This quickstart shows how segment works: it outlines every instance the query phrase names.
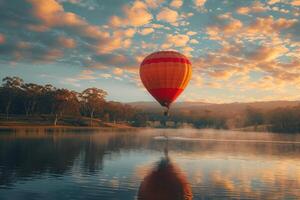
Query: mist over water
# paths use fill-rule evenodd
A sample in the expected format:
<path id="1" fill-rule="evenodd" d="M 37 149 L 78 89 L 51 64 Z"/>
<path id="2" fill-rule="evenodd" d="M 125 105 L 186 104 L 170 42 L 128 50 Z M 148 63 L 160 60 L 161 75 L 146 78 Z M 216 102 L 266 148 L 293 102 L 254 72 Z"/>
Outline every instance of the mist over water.
<path id="1" fill-rule="evenodd" d="M 182 129 L 145 129 L 122 131 L 113 130 L 89 131 L 48 132 L 41 129 L 0 132 L 0 199 L 8 200 L 13 199 L 118 199 L 127 200 L 138 199 L 141 187 L 145 191 L 143 195 L 149 196 L 157 190 L 153 185 L 157 185 L 157 179 L 169 186 L 164 189 L 166 195 L 175 188 L 186 193 L 189 198 L 198 199 L 300 199 L 300 136 L 296 135 L 208 130 Z M 168 163 L 164 154 L 166 147 L 168 151 Z"/>

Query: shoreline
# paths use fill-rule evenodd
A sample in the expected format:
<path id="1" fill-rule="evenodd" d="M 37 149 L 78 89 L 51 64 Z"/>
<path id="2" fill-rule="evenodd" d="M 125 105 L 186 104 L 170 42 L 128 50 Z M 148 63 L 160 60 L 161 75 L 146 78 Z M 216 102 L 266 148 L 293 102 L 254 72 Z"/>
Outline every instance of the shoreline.
<path id="1" fill-rule="evenodd" d="M 114 129 L 137 129 L 137 127 L 129 126 L 130 125 L 117 124 L 110 126 L 81 126 L 63 125 L 56 125 L 58 126 L 50 125 L 31 124 L 9 124 L 5 125 L 0 125 L 0 131 L 3 130 L 11 130 L 30 129 L 48 129 L 53 130 L 57 129 L 74 130 L 74 129 L 79 130 L 95 130 Z"/>

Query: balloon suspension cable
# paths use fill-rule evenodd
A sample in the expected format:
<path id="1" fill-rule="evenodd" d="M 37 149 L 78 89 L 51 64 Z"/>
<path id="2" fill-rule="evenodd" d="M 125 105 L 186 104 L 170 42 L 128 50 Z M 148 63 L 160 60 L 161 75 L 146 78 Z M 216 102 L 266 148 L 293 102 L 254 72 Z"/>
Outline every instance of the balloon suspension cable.
<path id="1" fill-rule="evenodd" d="M 169 139 L 165 132 L 164 131 L 164 136 L 166 140 L 165 141 L 164 155 L 167 160 L 169 158 L 168 153 L 168 143 Z M 164 128 L 167 128 L 167 124 L 166 122 L 168 121 L 169 113 L 169 106 L 164 106 L 167 108 L 164 112 Z"/>
<path id="2" fill-rule="evenodd" d="M 169 106 L 166 106 L 167 109 L 164 111 L 164 116 L 167 118 L 169 115 Z"/>

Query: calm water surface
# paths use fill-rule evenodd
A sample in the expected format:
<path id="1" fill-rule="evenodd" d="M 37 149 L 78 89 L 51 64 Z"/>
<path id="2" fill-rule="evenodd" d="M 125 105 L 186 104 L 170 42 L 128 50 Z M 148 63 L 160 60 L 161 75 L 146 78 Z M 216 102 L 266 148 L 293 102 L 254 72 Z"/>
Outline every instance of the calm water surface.
<path id="1" fill-rule="evenodd" d="M 190 192 L 194 199 L 300 199 L 300 136 L 284 135 L 265 133 L 256 133 L 202 130 L 160 130 L 156 129 L 127 131 L 106 130 L 100 131 L 86 131 L 50 132 L 32 129 L 33 130 L 19 130 L 15 132 L 0 132 L 0 200 L 55 199 L 69 200 L 67 199 L 128 200 L 138 199 L 138 194 L 148 195 L 158 188 L 153 187 L 159 183 L 146 184 L 150 176 L 159 168 L 157 164 L 167 160 L 172 172 L 168 174 L 175 177 L 160 181 L 167 186 L 169 180 L 178 180 Z M 164 149 L 168 149 L 168 159 L 164 154 Z M 140 187 L 149 192 L 139 191 Z M 162 135 L 168 136 L 168 141 Z"/>

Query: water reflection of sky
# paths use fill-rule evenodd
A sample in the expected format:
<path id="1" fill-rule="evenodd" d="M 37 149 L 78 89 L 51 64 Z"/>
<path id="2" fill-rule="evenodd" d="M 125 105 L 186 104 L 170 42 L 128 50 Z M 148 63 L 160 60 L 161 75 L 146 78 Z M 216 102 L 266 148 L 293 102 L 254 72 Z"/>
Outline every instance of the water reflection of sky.
<path id="1" fill-rule="evenodd" d="M 135 199 L 142 181 L 154 168 L 163 155 L 162 151 L 166 144 L 165 140 L 153 139 L 154 136 L 161 135 L 161 132 L 148 130 L 143 134 L 139 131 L 112 132 L 108 131 L 99 133 L 94 132 L 88 133 L 59 133 L 55 134 L 40 132 L 33 133 L 20 131 L 12 134 L 0 134 L 0 199 L 123 199 Z M 169 155 L 173 163 L 186 177 L 187 181 L 191 185 L 194 199 L 226 199 L 230 198 L 243 199 L 300 199 L 300 143 L 274 143 L 270 141 L 300 141 L 298 136 L 263 134 L 257 136 L 227 132 L 219 134 L 215 132 L 200 132 L 194 131 L 185 133 L 173 131 L 169 132 L 164 129 L 164 134 L 168 134 L 172 137 L 178 136 L 193 138 L 223 138 L 232 140 L 239 139 L 257 139 L 271 142 L 236 142 L 212 141 L 168 140 Z"/>

